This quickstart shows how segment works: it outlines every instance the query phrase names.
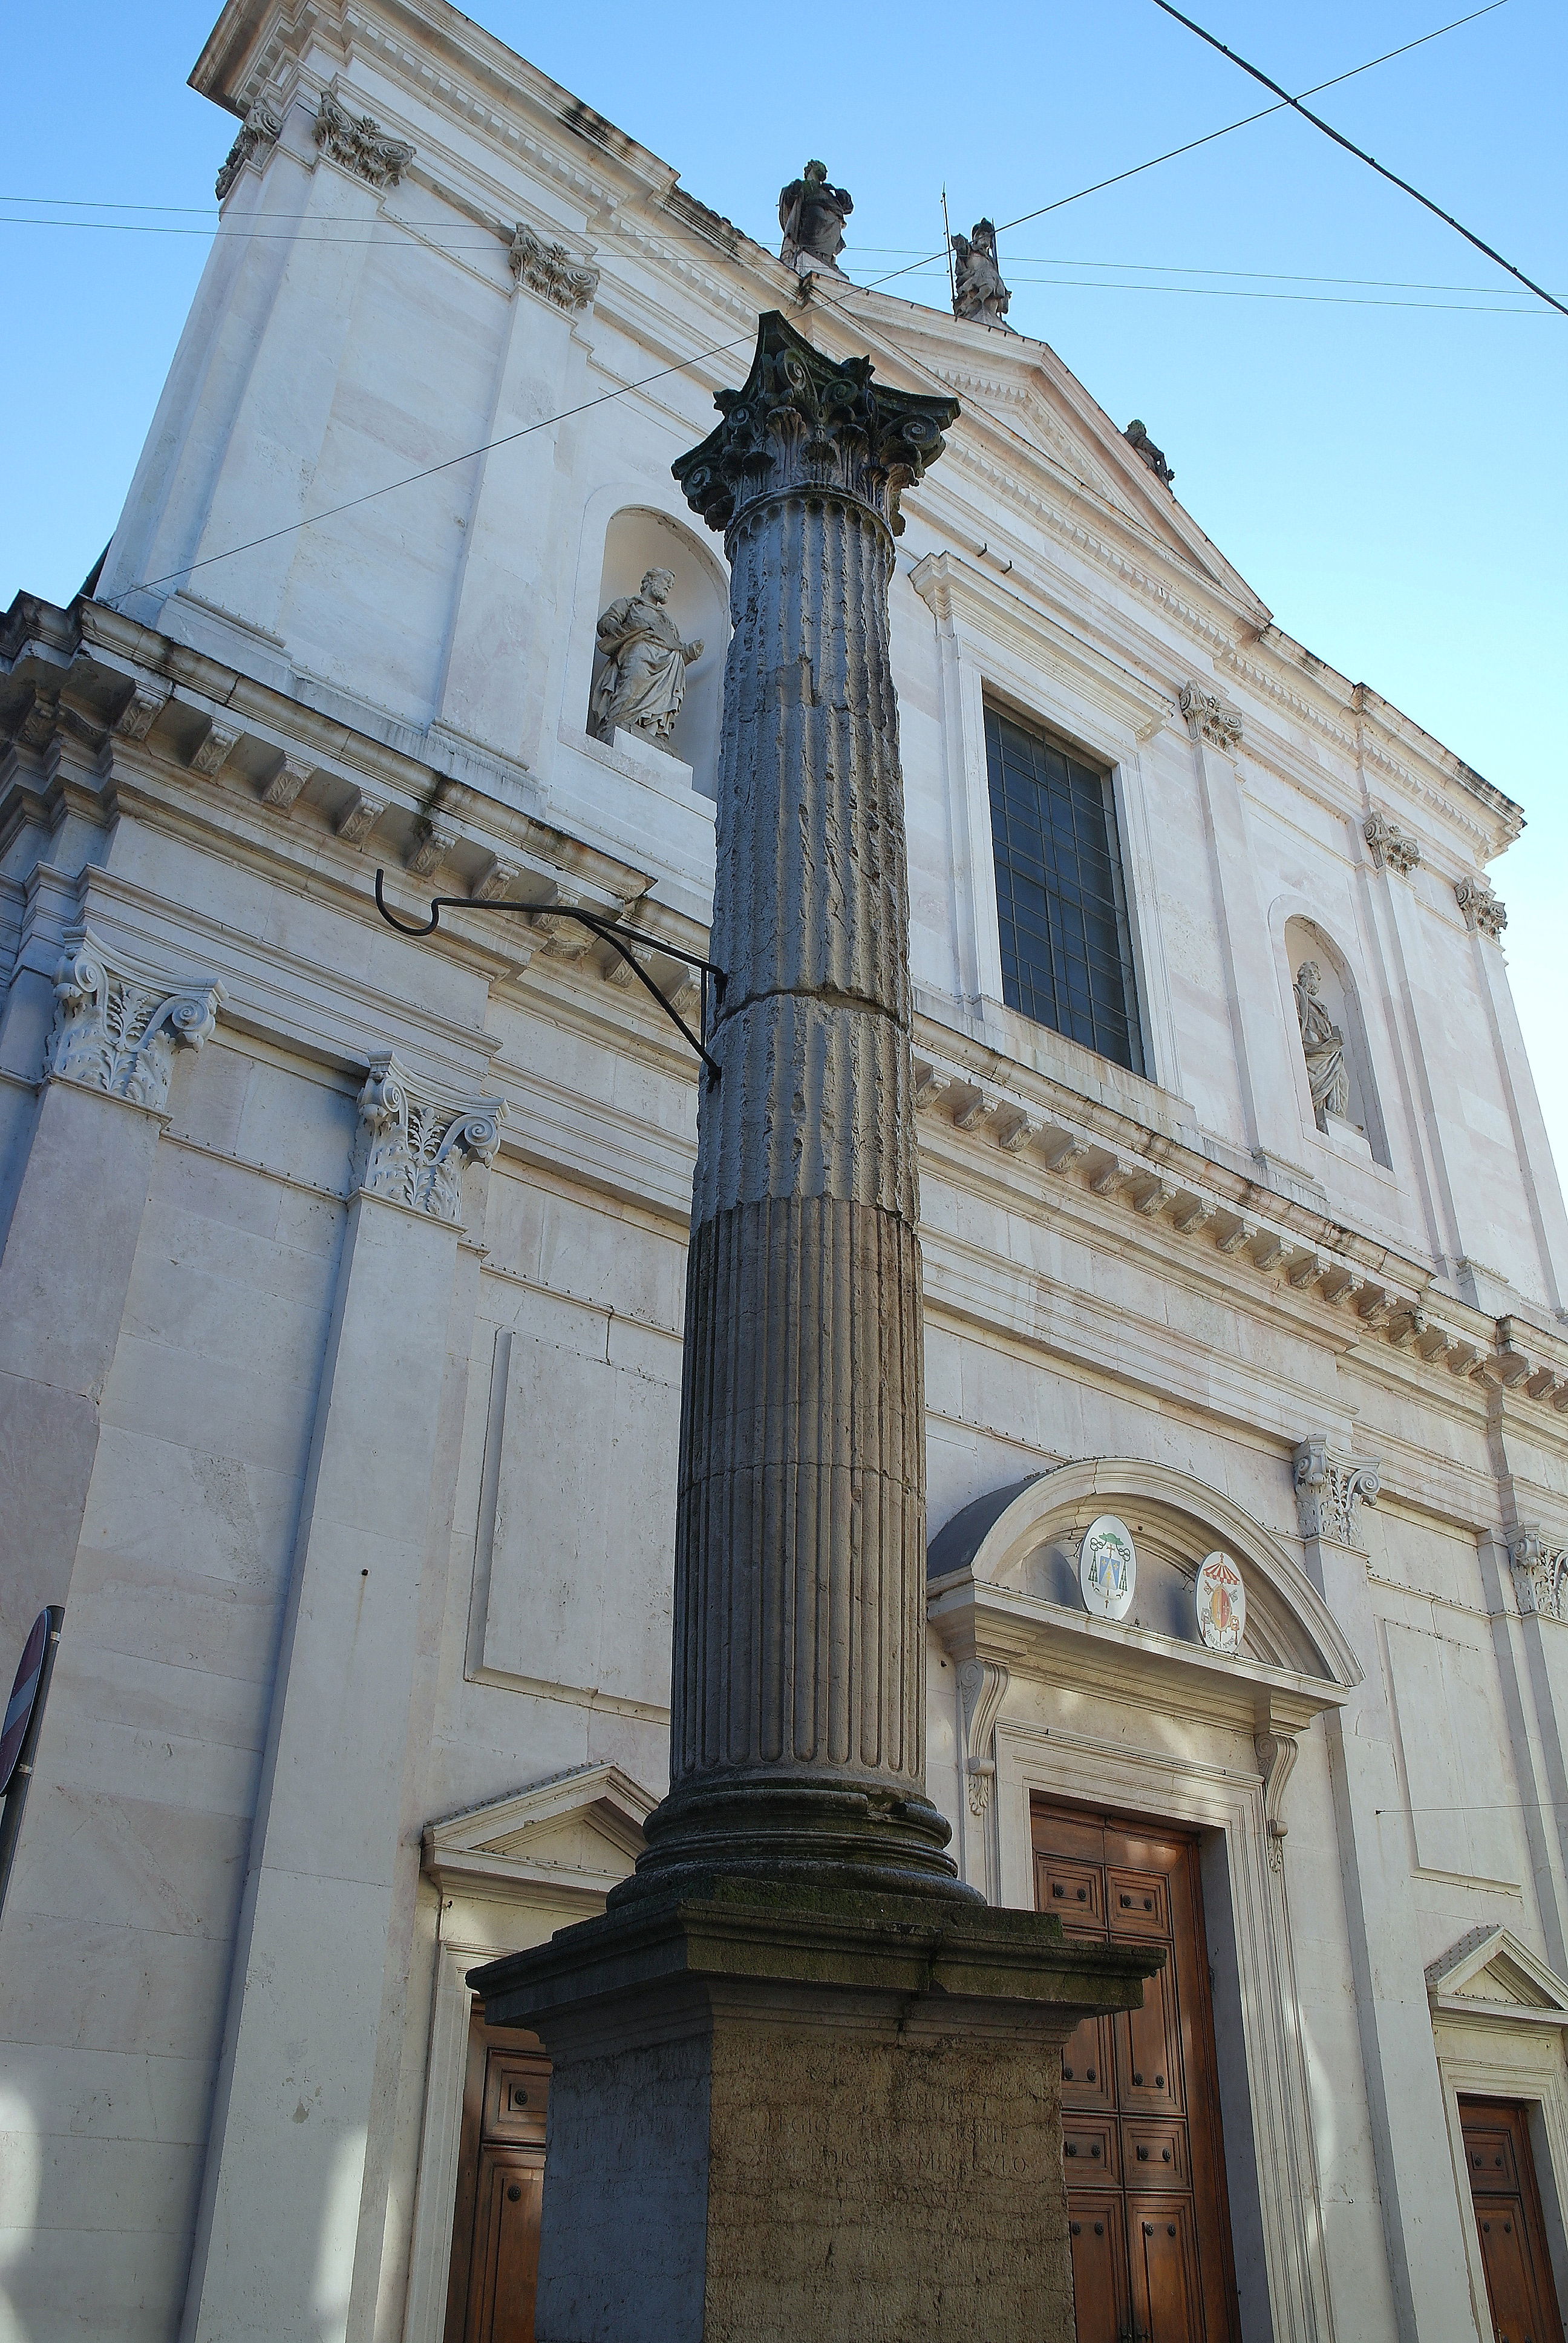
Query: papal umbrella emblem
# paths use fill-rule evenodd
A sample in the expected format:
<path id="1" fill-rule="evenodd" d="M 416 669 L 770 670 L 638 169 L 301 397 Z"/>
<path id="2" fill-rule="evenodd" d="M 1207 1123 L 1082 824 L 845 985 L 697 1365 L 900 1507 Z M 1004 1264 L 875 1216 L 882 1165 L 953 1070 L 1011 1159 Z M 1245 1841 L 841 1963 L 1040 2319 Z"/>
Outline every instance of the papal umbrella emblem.
<path id="1" fill-rule="evenodd" d="M 1194 1591 L 1197 1623 L 1204 1644 L 1212 1651 L 1233 1654 L 1239 1652 L 1245 1625 L 1246 1594 L 1240 1570 L 1229 1555 L 1218 1551 L 1207 1555 L 1198 1573 Z"/>

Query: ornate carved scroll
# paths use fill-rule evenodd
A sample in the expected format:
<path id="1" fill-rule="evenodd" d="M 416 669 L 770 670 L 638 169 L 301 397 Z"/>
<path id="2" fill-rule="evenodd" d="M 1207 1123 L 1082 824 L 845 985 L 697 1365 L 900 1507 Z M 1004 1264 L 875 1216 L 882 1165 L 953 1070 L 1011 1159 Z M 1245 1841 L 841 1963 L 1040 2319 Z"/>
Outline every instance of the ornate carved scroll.
<path id="1" fill-rule="evenodd" d="M 218 1010 L 227 996 L 224 985 L 213 980 L 181 983 L 117 955 L 112 960 L 90 931 L 84 928 L 58 963 L 55 979 L 55 1016 L 46 1050 L 46 1073 L 157 1111 L 166 1108 L 176 1049 L 199 1050 L 215 1031 Z"/>
<path id="2" fill-rule="evenodd" d="M 315 129 L 316 143 L 323 156 L 358 176 L 378 191 L 397 186 L 417 151 L 411 144 L 385 136 L 371 116 L 352 117 L 328 92 L 322 92 Z"/>
<path id="3" fill-rule="evenodd" d="M 1358 1545 L 1357 1521 L 1361 1503 L 1375 1504 L 1382 1487 L 1379 1461 L 1369 1458 L 1343 1458 L 1332 1455 L 1322 1436 L 1312 1436 L 1299 1444 L 1292 1463 L 1302 1540 L 1322 1540 L 1354 1548 Z"/>
<path id="4" fill-rule="evenodd" d="M 373 1057 L 359 1100 L 360 1127 L 354 1165 L 354 1187 L 458 1226 L 461 1222 L 461 1173 L 467 1161 L 492 1162 L 509 1109 L 502 1098 L 458 1101 L 417 1081 L 390 1051 Z"/>

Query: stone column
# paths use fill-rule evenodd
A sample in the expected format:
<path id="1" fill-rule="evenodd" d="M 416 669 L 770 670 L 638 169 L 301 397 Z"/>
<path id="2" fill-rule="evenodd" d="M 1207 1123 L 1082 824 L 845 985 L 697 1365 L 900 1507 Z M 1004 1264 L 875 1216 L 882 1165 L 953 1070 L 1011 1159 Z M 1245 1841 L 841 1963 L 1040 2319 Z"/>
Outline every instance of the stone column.
<path id="1" fill-rule="evenodd" d="M 944 1854 L 949 1826 L 924 1795 L 923 1417 L 904 845 L 887 607 L 900 490 L 939 454 L 953 402 L 873 387 L 869 360 L 827 361 L 776 314 L 764 317 L 746 388 L 719 394 L 720 427 L 675 469 L 691 503 L 728 537 L 734 628 L 726 674 L 713 955 L 728 974 L 713 1045 L 722 1079 L 703 1097 L 692 1229 L 678 1513 L 671 1793 L 648 1823 L 648 1850 L 605 1916 L 475 1974 L 491 2018 L 537 2028 L 554 2061 L 535 2330 L 542 2343 L 936 2343 L 973 2327 L 998 2343 L 1069 2343 L 1073 2326 L 1060 2108 L 1060 2046 L 1086 2011 L 1135 2006 L 1159 1954 L 1066 1942 L 1055 1916 L 987 1909 Z"/>
<path id="2" fill-rule="evenodd" d="M 882 1884 L 957 1890 L 946 1822 L 924 1796 L 924 1411 L 905 839 L 887 606 L 900 489 L 940 455 L 957 402 L 872 387 L 869 361 L 829 362 L 776 316 L 764 318 L 746 388 L 720 395 L 720 427 L 674 468 L 690 503 L 726 538 L 734 631 L 726 668 L 712 956 L 727 975 L 711 1046 L 723 1075 L 702 1097 L 689 1262 L 678 1530 L 671 1794 L 653 1816 L 635 1891 L 678 1870 L 829 1865 Z"/>

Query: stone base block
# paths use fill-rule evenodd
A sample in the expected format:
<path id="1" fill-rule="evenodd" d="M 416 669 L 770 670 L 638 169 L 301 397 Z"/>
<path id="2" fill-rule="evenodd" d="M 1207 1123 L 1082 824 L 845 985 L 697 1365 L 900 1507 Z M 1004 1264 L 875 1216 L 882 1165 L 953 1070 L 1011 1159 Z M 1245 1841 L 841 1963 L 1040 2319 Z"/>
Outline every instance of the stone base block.
<path id="1" fill-rule="evenodd" d="M 473 1973 L 491 2019 L 537 2030 L 554 2058 L 536 2328 L 538 2343 L 931 2343 L 981 2332 L 990 2343 L 1071 2343 L 1073 2314 L 1061 2150 L 1059 2047 L 1087 2011 L 1136 2006 L 1161 1953 L 1065 1941 L 1055 1917 L 827 1889 L 779 1891 L 748 1880 L 662 1905 L 639 1905 L 560 1933 L 550 1945 Z"/>

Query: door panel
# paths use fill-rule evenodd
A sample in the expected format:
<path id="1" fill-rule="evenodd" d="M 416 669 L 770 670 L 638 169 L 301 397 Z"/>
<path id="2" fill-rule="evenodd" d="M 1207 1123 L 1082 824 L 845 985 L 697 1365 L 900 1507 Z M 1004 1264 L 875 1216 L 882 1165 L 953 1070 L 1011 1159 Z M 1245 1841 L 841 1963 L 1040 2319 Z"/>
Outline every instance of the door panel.
<path id="1" fill-rule="evenodd" d="M 1194 1836 L 1120 1818 L 1037 1805 L 1033 1815 L 1037 1901 L 1075 1936 L 1165 1946 L 1166 1966 L 1147 1984 L 1141 2011 L 1081 2024 L 1061 2054 L 1064 2156 L 1080 2343 L 1238 2343 L 1236 2298 L 1225 2189 L 1208 1968 Z"/>
<path id="2" fill-rule="evenodd" d="M 1461 2121 L 1490 2309 L 1497 2343 L 1560 2343 L 1563 2335 L 1528 2127 L 1528 2108 L 1520 2102 L 1460 2100 Z"/>
<path id="3" fill-rule="evenodd" d="M 1075 2299 L 1079 2307 L 1078 2343 L 1125 2343 L 1131 2319 L 1128 2258 L 1123 2201 L 1118 2193 L 1074 2192 L 1070 2201 L 1070 2238 Z"/>
<path id="4" fill-rule="evenodd" d="M 1174 1981 L 1167 1969 L 1145 1981 L 1143 2007 L 1114 2019 L 1117 2046 L 1117 2077 L 1121 2107 L 1143 2112 L 1177 2112 L 1183 2105 L 1181 2051 L 1174 2006 Z"/>
<path id="5" fill-rule="evenodd" d="M 515 2148 L 487 2147 L 481 2151 L 477 2192 L 476 2235 L 470 2279 L 467 2335 L 477 2343 L 534 2343 L 534 2306 L 538 2270 L 543 2164 Z"/>
<path id="6" fill-rule="evenodd" d="M 1063 2107 L 1112 2108 L 1115 2104 L 1114 2058 L 1111 2018 L 1104 2016 L 1083 2020 L 1064 2047 L 1062 2055 Z"/>
<path id="7" fill-rule="evenodd" d="M 1131 2248 L 1131 2297 L 1137 2343 L 1205 2343 L 1199 2278 L 1199 2261 L 1191 2198 L 1186 2196 L 1153 2201 L 1140 2208 L 1129 2223 Z"/>
<path id="8" fill-rule="evenodd" d="M 477 2011 L 471 2022 L 448 2288 L 446 2343 L 533 2343 L 549 2066 L 537 2037 L 522 2030 L 488 2027 Z"/>

